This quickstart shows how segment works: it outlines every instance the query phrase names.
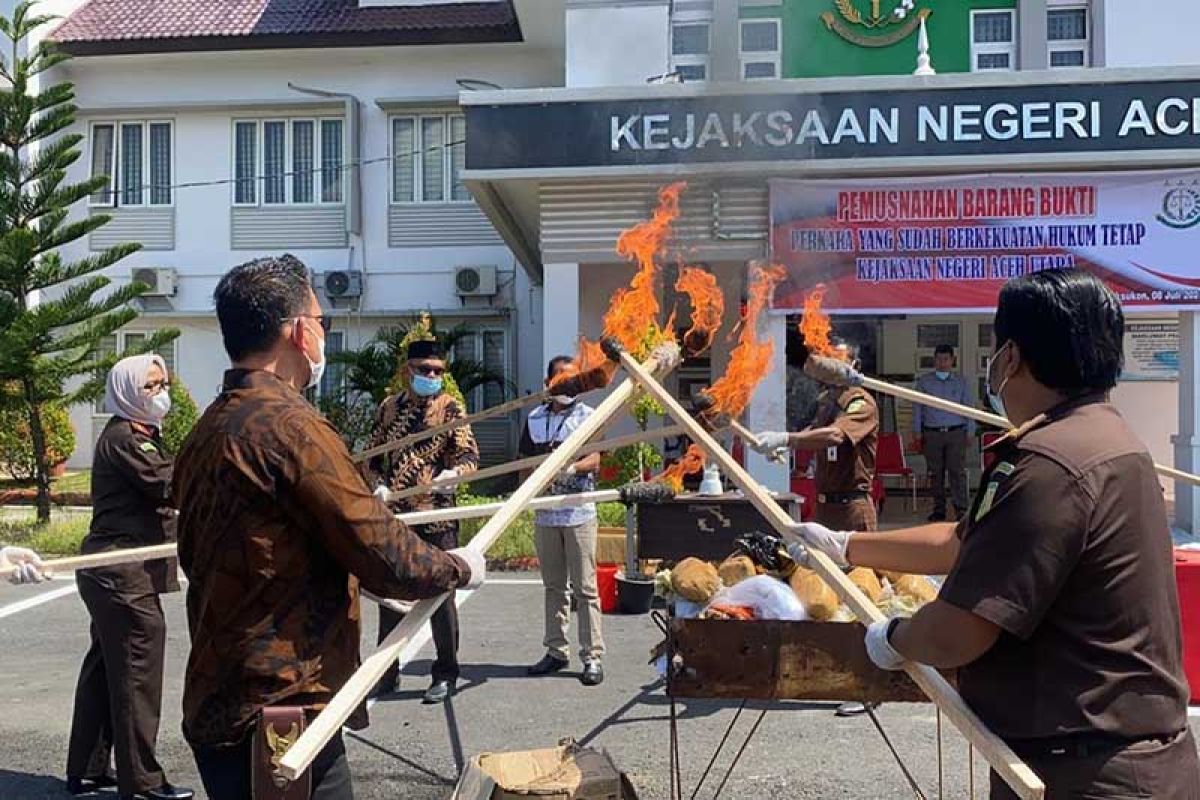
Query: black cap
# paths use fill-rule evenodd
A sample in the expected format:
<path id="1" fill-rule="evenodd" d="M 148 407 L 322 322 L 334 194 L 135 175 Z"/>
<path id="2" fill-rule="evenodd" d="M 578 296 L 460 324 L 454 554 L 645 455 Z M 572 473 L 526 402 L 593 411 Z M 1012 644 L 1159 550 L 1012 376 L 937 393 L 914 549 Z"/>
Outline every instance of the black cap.
<path id="1" fill-rule="evenodd" d="M 406 355 L 407 359 L 441 359 L 445 356 L 440 343 L 434 340 L 417 340 L 409 343 L 407 347 Z"/>

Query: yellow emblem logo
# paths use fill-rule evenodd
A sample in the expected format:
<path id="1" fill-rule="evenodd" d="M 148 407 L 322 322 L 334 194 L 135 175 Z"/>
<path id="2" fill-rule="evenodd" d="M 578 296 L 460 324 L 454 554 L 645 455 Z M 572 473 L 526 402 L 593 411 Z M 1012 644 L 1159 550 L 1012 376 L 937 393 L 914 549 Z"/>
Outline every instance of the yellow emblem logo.
<path id="1" fill-rule="evenodd" d="M 268 748 L 271 753 L 271 763 L 273 767 L 278 768 L 282 758 L 299 737 L 299 726 L 294 722 L 285 735 L 280 736 L 273 726 L 269 724 L 265 726 L 265 734 Z"/>
<path id="2" fill-rule="evenodd" d="M 866 47 L 882 47 L 894 44 L 908 37 L 932 11 L 928 7 L 917 8 L 917 0 L 894 0 L 885 12 L 883 0 L 870 0 L 867 10 L 860 9 L 855 0 L 832 0 L 837 12 L 828 11 L 821 13 L 821 19 L 828 29 L 851 43 Z"/>

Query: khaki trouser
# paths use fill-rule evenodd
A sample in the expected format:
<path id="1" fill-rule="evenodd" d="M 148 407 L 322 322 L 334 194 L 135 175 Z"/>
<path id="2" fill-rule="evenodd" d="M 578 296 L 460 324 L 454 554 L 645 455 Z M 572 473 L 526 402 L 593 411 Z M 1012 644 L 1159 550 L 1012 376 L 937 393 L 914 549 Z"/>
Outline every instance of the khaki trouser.
<path id="1" fill-rule="evenodd" d="M 549 654 L 564 660 L 569 660 L 570 593 L 575 593 L 579 630 L 580 656 L 583 661 L 602 658 L 604 651 L 601 629 L 601 614 L 598 594 L 596 565 L 597 521 L 593 519 L 576 526 L 535 526 L 535 543 L 545 594 L 544 644 Z"/>
<path id="2" fill-rule="evenodd" d="M 953 431 L 923 431 L 924 446 L 922 451 L 926 458 L 931 486 L 935 513 L 945 514 L 946 509 L 945 483 L 949 480 L 953 505 L 960 516 L 967 511 L 968 505 L 966 475 L 964 460 L 968 439 L 965 429 Z"/>
<path id="3" fill-rule="evenodd" d="M 1188 729 L 1169 740 L 1144 740 L 1116 750 L 1101 751 L 1082 758 L 1068 755 L 1025 756 L 1023 760 L 1046 784 L 1046 800 L 1126 800 L 1130 798 L 1152 798 L 1156 800 L 1200 800 L 1200 766 L 1194 738 Z M 994 772 L 991 777 L 990 800 L 1015 800 L 1017 796 Z"/>

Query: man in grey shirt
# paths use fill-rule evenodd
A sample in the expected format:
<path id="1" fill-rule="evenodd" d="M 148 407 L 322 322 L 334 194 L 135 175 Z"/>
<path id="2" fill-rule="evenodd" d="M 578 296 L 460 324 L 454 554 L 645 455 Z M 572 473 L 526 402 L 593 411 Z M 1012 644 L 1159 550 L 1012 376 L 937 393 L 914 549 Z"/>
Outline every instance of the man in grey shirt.
<path id="1" fill-rule="evenodd" d="M 967 512 L 968 501 L 964 460 L 968 440 L 975 432 L 975 421 L 942 410 L 915 404 L 913 418 L 914 444 L 925 456 L 931 482 L 934 506 L 929 522 L 946 521 L 946 503 L 945 484 L 948 473 L 952 500 L 958 520 Z M 919 377 L 915 387 L 918 391 L 967 406 L 973 405 L 965 379 L 958 373 L 954 372 L 955 356 L 953 348 L 948 345 L 938 345 L 934 357 L 935 370 Z"/>

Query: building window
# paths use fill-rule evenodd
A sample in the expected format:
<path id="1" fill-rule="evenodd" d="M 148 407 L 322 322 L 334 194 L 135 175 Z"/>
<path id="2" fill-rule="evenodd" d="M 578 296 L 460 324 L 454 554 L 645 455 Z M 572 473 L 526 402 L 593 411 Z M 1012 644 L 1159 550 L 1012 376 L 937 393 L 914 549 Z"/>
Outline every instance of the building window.
<path id="1" fill-rule="evenodd" d="M 106 177 L 108 183 L 90 196 L 90 204 L 96 206 L 169 206 L 172 201 L 172 126 L 169 121 L 132 121 L 94 122 L 90 129 L 91 136 L 90 167 L 92 177 Z"/>
<path id="2" fill-rule="evenodd" d="M 747 19 L 740 21 L 739 52 L 740 73 L 743 80 L 772 79 L 780 77 L 781 69 L 780 19 Z"/>
<path id="3" fill-rule="evenodd" d="M 473 362 L 492 374 L 506 377 L 508 373 L 507 364 L 507 333 L 502 329 L 483 328 L 464 332 L 454 343 L 452 353 L 456 361 Z M 468 413 L 475 413 L 502 403 L 506 399 L 505 385 L 493 382 L 474 388 L 465 394 Z"/>
<path id="4" fill-rule="evenodd" d="M 344 381 L 346 366 L 331 359 L 322 376 L 318 388 L 319 396 L 323 398 L 335 398 L 340 397 Z M 345 348 L 345 332 L 330 330 L 325 337 L 325 353 L 328 359 L 330 355 L 343 352 Z"/>
<path id="5" fill-rule="evenodd" d="M 269 119 L 265 120 L 240 120 L 234 122 L 234 204 L 238 206 L 336 204 L 342 203 L 344 194 L 344 125 L 341 119 Z"/>
<path id="6" fill-rule="evenodd" d="M 97 356 L 101 358 L 114 355 L 140 345 L 145 341 L 149 334 L 143 331 L 120 331 L 102 338 L 97 349 Z M 177 340 L 168 343 L 156 353 L 162 357 L 167 368 L 169 381 L 175 380 L 176 360 L 176 348 Z M 109 414 L 106 409 L 104 396 L 102 395 L 93 403 L 93 411 L 97 414 Z M 103 373 L 100 377 L 106 378 L 108 373 Z"/>
<path id="7" fill-rule="evenodd" d="M 671 28 L 671 53 L 670 70 L 682 76 L 686 83 L 707 80 L 709 65 L 711 24 L 707 21 L 674 21 Z"/>
<path id="8" fill-rule="evenodd" d="M 977 11 L 971 11 L 971 57 L 972 71 L 1011 70 L 1015 68 L 1016 52 L 1015 25 L 1015 12 L 1010 10 L 992 11 Z"/>
<path id="9" fill-rule="evenodd" d="M 1087 11 L 1086 5 L 1076 7 L 1058 7 L 1050 9 L 1047 13 L 1048 62 L 1050 68 L 1089 66 L 1089 37 Z"/>
<path id="10" fill-rule="evenodd" d="M 397 116 L 391 119 L 392 199 L 392 203 L 414 203 L 465 202 L 470 200 L 470 194 L 462 182 L 461 175 L 465 167 L 465 117 L 461 114 Z"/>

